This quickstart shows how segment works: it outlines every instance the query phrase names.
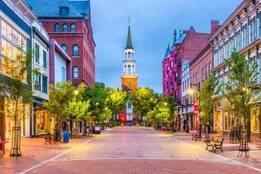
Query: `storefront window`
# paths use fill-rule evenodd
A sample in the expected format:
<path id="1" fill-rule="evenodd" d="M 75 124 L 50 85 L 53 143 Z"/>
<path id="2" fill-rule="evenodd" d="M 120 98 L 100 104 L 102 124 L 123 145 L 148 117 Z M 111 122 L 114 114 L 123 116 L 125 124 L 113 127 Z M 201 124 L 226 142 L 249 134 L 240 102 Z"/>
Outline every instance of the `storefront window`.
<path id="1" fill-rule="evenodd" d="M 47 111 L 40 107 L 38 108 L 37 109 L 35 113 L 36 118 L 36 122 L 35 126 L 36 124 L 35 130 L 36 128 L 36 135 L 40 135 L 48 133 L 52 132 L 51 131 L 51 118 L 48 116 Z"/>
<path id="2" fill-rule="evenodd" d="M 251 111 L 251 131 L 254 133 L 259 133 L 260 129 L 260 113 L 261 115 L 260 111 L 260 107 L 254 107 Z"/>
<path id="3" fill-rule="evenodd" d="M 0 41 L 1 41 L 1 57 L 2 61 L 0 65 L 3 74 L 10 77 L 22 80 L 24 82 L 26 82 L 26 73 L 25 69 L 26 61 L 26 51 L 25 53 L 26 47 L 26 38 L 25 38 L 8 24 L 4 21 L 0 19 L 1 25 L 1 33 L 3 36 Z"/>

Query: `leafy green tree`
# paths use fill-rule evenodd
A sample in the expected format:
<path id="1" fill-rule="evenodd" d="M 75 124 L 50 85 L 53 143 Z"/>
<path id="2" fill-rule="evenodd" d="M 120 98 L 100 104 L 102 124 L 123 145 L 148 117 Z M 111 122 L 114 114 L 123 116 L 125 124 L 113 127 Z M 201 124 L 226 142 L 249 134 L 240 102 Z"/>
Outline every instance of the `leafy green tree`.
<path id="1" fill-rule="evenodd" d="M 230 103 L 234 112 L 236 117 L 238 117 L 241 122 L 241 125 L 247 129 L 247 133 L 248 141 L 250 141 L 251 127 L 250 122 L 251 124 L 251 106 L 248 104 L 253 96 L 254 88 L 257 82 L 258 72 L 258 67 L 257 63 L 253 60 L 247 59 L 238 52 L 234 50 L 230 58 L 226 60 L 225 64 L 229 69 L 227 74 L 228 78 L 227 82 L 222 84 L 223 86 L 223 93 Z"/>
<path id="2" fill-rule="evenodd" d="M 90 103 L 89 105 L 89 100 L 85 101 L 83 98 L 83 95 L 85 90 L 85 86 L 81 84 L 76 88 L 75 88 L 73 93 L 74 93 L 73 97 L 69 103 L 67 110 L 67 111 L 69 115 L 69 119 L 70 117 L 71 121 L 81 122 L 82 121 L 86 121 L 90 114 L 89 113 L 89 109 Z"/>
<path id="3" fill-rule="evenodd" d="M 5 67 L 10 67 L 8 71 L 12 77 L 5 76 L 1 75 L 0 86 L 0 93 L 1 97 L 0 98 L 5 100 L 7 117 L 13 122 L 12 134 L 13 134 L 11 142 L 11 146 L 12 148 L 10 154 L 12 156 L 20 156 L 21 154 L 20 144 L 21 140 L 21 136 L 17 133 L 22 131 L 20 125 L 22 119 L 26 119 L 24 118 L 25 112 L 22 105 L 31 103 L 32 99 L 32 94 L 31 87 L 27 84 L 31 84 L 31 77 L 32 73 L 31 66 L 31 51 L 29 48 L 26 55 L 19 54 L 15 59 L 20 62 L 16 62 L 19 66 L 8 65 Z"/>
<path id="4" fill-rule="evenodd" d="M 92 119 L 93 120 L 97 122 L 102 122 L 101 115 L 103 113 L 106 106 L 106 103 L 107 91 L 104 84 L 102 83 L 97 83 L 95 86 L 88 88 L 84 91 L 83 96 L 83 97 L 85 101 L 89 100 L 90 102 L 90 108 L 89 106 L 90 115 Z"/>
<path id="5" fill-rule="evenodd" d="M 116 90 L 118 89 L 109 88 L 107 93 L 106 102 L 106 106 L 111 110 L 112 114 L 113 115 L 115 116 L 117 114 L 124 108 L 127 101 L 127 93 L 124 91 Z"/>
<path id="6" fill-rule="evenodd" d="M 167 124 L 170 120 L 171 122 L 170 106 L 169 108 L 168 103 L 164 102 L 162 102 L 162 101 L 158 103 L 153 109 L 149 111 L 147 115 L 148 115 L 147 117 L 148 119 L 147 118 L 148 123 L 153 124 Z"/>
<path id="7" fill-rule="evenodd" d="M 163 98 L 164 102 L 166 102 L 167 103 L 169 108 L 170 114 L 170 119 L 174 121 L 176 117 L 175 112 L 176 108 L 176 104 L 173 98 L 172 97 L 164 96 L 164 100 Z"/>
<path id="8" fill-rule="evenodd" d="M 55 139 L 56 141 L 60 141 L 61 137 L 62 124 L 63 122 L 68 120 L 70 115 L 67 108 L 68 108 L 71 101 L 71 100 L 74 96 L 75 87 L 73 86 L 71 82 L 67 82 L 63 83 L 58 83 L 53 86 L 50 87 L 49 94 L 49 101 L 44 103 L 44 105 L 47 109 L 51 117 L 54 118 L 55 124 Z"/>
<path id="9" fill-rule="evenodd" d="M 142 122 L 144 120 L 143 117 L 146 116 L 149 111 L 153 109 L 157 102 L 157 96 L 153 91 L 152 89 L 146 88 L 138 88 L 137 90 L 133 91 L 130 95 L 130 99 L 132 103 L 134 108 L 134 112 L 139 114 Z"/>
<path id="10" fill-rule="evenodd" d="M 208 78 L 203 84 L 200 90 L 199 96 L 199 100 L 200 120 L 203 126 L 207 128 L 206 130 L 208 131 L 209 130 L 209 126 L 212 127 L 213 121 L 213 114 L 214 100 L 213 96 L 215 93 L 215 88 L 218 84 L 218 82 L 216 79 L 215 75 L 212 73 L 211 73 Z"/>

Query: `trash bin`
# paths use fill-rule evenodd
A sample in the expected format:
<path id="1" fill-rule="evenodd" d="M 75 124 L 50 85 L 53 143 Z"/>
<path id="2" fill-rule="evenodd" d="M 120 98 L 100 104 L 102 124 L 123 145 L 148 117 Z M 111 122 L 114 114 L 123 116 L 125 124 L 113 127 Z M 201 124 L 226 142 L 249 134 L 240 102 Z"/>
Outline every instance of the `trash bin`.
<path id="1" fill-rule="evenodd" d="M 63 131 L 63 142 L 65 143 L 69 143 L 69 132 L 67 131 Z"/>

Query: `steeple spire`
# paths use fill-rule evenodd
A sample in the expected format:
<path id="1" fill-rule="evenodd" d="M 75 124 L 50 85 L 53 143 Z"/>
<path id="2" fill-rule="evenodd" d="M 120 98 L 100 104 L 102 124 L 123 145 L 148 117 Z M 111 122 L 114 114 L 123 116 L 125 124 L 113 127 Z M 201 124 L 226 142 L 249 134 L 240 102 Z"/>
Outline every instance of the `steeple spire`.
<path id="1" fill-rule="evenodd" d="M 124 49 L 134 49 L 132 43 L 131 35 L 130 24 L 130 18 L 128 19 L 129 21 L 128 20 L 129 24 L 128 29 L 128 34 L 126 48 Z"/>

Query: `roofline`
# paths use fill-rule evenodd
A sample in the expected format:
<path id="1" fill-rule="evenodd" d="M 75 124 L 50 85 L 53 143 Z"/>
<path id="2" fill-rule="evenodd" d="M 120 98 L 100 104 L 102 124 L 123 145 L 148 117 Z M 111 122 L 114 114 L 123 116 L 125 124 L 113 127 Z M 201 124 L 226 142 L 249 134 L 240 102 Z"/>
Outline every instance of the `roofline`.
<path id="1" fill-rule="evenodd" d="M 222 31 L 227 24 L 238 14 L 238 12 L 242 10 L 245 5 L 248 5 L 246 4 L 251 2 L 248 0 L 243 0 L 243 1 L 230 15 L 223 23 L 215 33 L 211 36 L 210 41 L 212 41 L 220 32 L 221 31 Z"/>
<path id="2" fill-rule="evenodd" d="M 190 63 L 190 67 L 196 63 L 200 58 L 201 57 L 206 53 L 206 51 L 210 49 L 210 51 L 211 49 L 212 51 L 211 46 L 209 42 L 198 54 L 194 57 Z"/>
<path id="3" fill-rule="evenodd" d="M 50 43 L 54 45 L 55 49 L 55 50 L 59 52 L 59 54 L 61 54 L 63 59 L 68 62 L 71 62 L 72 61 L 69 55 L 65 52 L 63 50 L 57 42 L 56 40 L 52 39 L 50 39 Z"/>
<path id="4" fill-rule="evenodd" d="M 38 16 L 38 17 L 39 20 L 44 19 L 86 19 L 84 16 L 80 17 L 73 17 L 69 16 L 71 17 L 67 16 L 69 17 L 63 16 L 60 17 L 56 16 L 58 17 L 50 16 Z"/>

